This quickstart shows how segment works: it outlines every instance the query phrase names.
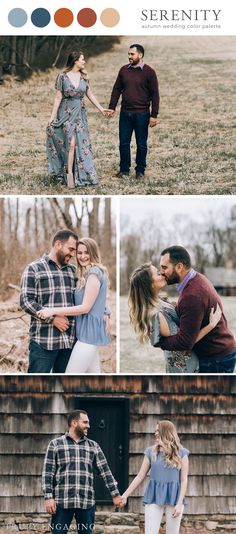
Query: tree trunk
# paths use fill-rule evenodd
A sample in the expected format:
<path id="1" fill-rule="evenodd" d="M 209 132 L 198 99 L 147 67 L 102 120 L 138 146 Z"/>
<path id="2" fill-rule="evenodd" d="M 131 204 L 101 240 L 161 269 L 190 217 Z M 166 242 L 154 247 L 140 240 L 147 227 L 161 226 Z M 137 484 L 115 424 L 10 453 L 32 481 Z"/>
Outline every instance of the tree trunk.
<path id="1" fill-rule="evenodd" d="M 111 199 L 106 197 L 105 202 L 105 213 L 104 222 L 103 239 L 103 243 L 106 249 L 111 250 L 112 244 L 112 228 L 111 209 Z"/>
<path id="2" fill-rule="evenodd" d="M 100 199 L 95 197 L 92 201 L 92 209 L 90 212 L 89 207 L 89 201 L 87 201 L 87 210 L 89 221 L 89 236 L 95 240 L 98 244 L 100 247 L 99 218 L 99 211 Z"/>

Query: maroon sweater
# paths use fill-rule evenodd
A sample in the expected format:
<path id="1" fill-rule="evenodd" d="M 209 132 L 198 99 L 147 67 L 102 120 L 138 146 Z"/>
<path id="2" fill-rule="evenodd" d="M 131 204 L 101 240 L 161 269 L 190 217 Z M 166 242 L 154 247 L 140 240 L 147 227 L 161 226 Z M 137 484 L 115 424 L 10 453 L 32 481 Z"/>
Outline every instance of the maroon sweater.
<path id="1" fill-rule="evenodd" d="M 180 320 L 180 327 L 179 331 L 176 335 L 165 337 L 161 337 L 159 345 L 162 349 L 166 350 L 175 351 L 194 350 L 198 357 L 204 359 L 210 357 L 216 357 L 220 358 L 226 356 L 234 351 L 236 347 L 236 343 L 232 333 L 228 328 L 226 319 L 223 313 L 219 322 L 212 331 L 195 344 L 196 338 L 200 330 L 209 323 L 209 318 L 211 307 L 215 309 L 218 302 L 222 310 L 222 304 L 218 295 L 212 284 L 204 275 L 197 273 L 195 277 L 190 280 L 180 296 L 176 310 Z"/>
<path id="2" fill-rule="evenodd" d="M 120 70 L 113 88 L 110 101 L 109 108 L 115 110 L 117 104 L 120 96 L 122 94 L 121 110 L 130 113 L 149 113 L 151 104 L 151 115 L 154 119 L 157 117 L 159 110 L 159 96 L 157 76 L 154 70 L 148 65 L 144 64 L 143 68 L 138 67 L 134 68 L 127 65 L 123 66 Z"/>

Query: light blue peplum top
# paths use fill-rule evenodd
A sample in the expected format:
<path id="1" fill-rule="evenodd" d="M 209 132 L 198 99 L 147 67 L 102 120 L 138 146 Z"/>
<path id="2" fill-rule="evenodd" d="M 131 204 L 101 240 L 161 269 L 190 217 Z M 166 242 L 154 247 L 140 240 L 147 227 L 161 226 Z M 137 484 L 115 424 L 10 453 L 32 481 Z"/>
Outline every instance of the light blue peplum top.
<path id="1" fill-rule="evenodd" d="M 104 318 L 104 313 L 106 308 L 107 286 L 107 276 L 98 266 L 92 266 L 86 276 L 86 284 L 90 274 L 94 274 L 98 277 L 100 284 L 100 290 L 95 302 L 88 314 L 76 316 L 76 338 L 82 342 L 94 345 L 107 345 L 111 343 L 111 338 L 106 333 L 106 324 Z M 74 298 L 75 305 L 82 305 L 85 289 L 85 285 L 84 287 L 75 289 Z"/>
<path id="2" fill-rule="evenodd" d="M 151 446 L 145 450 L 145 456 L 149 459 L 151 466 L 150 475 L 150 479 L 147 485 L 144 496 L 144 504 L 156 504 L 160 506 L 166 505 L 175 506 L 178 500 L 180 492 L 180 480 L 181 472 L 177 468 L 168 466 L 164 460 L 164 453 L 161 451 L 153 458 L 153 450 Z M 181 448 L 179 452 L 181 458 L 182 458 L 190 453 L 186 448 Z M 186 504 L 185 498 L 182 504 Z"/>

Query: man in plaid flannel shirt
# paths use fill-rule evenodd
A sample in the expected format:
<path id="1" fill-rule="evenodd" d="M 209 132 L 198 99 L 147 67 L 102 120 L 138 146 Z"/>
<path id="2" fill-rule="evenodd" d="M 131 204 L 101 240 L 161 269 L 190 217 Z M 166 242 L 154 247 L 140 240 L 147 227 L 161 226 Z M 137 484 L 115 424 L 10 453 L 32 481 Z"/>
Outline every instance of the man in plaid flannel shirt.
<path id="1" fill-rule="evenodd" d="M 23 310 L 31 315 L 29 355 L 29 373 L 64 373 L 75 341 L 75 317 L 55 317 L 44 320 L 37 318 L 36 313 L 44 307 L 69 306 L 73 306 L 73 291 L 75 287 L 75 266 L 69 263 L 76 254 L 78 238 L 76 234 L 68 229 L 57 231 L 52 241 L 52 247 L 50 253 L 35 261 L 27 266 L 22 276 L 21 285 L 20 304 Z"/>
<path id="2" fill-rule="evenodd" d="M 112 497 L 114 506 L 119 508 L 122 504 L 122 500 L 117 487 L 117 483 L 112 475 L 105 456 L 99 445 L 94 441 L 87 438 L 88 429 L 90 428 L 88 414 L 82 410 L 77 410 L 68 415 L 68 431 L 62 436 L 53 440 L 49 443 L 44 463 L 42 479 L 45 501 L 46 511 L 52 515 L 51 526 L 51 530 L 52 534 L 60 532 L 68 532 L 72 520 L 75 515 L 78 533 L 82 531 L 92 532 L 94 526 L 95 512 L 95 505 L 93 471 L 96 468 L 103 480 Z"/>

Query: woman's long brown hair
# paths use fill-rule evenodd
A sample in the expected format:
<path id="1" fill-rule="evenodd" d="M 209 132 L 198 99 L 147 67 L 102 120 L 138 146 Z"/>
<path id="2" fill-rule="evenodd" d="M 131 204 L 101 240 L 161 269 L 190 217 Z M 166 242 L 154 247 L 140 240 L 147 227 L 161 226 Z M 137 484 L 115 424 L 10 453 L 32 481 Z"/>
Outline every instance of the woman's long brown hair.
<path id="1" fill-rule="evenodd" d="M 84 285 L 85 281 L 84 277 L 87 271 L 88 273 L 91 268 L 91 267 L 96 266 L 100 268 L 106 275 L 108 280 L 109 280 L 108 272 L 107 269 L 102 263 L 100 250 L 97 243 L 94 239 L 88 237 L 86 238 L 82 238 L 78 240 L 78 246 L 81 244 L 85 246 L 88 252 L 88 253 L 90 260 L 90 265 L 86 268 L 85 272 L 84 272 L 82 267 L 78 264 L 79 277 L 79 285 Z"/>
<path id="2" fill-rule="evenodd" d="M 144 343 L 149 340 L 151 331 L 151 317 L 155 314 L 158 302 L 158 295 L 153 283 L 152 277 L 152 273 L 150 268 L 152 264 L 150 263 L 145 263 L 134 270 L 130 278 L 130 286 L 128 300 L 130 321 L 138 337 L 140 343 Z"/>
<path id="3" fill-rule="evenodd" d="M 64 72 L 68 72 L 71 71 L 74 66 L 76 61 L 80 58 L 81 54 L 83 57 L 84 55 L 82 51 L 72 51 L 68 56 L 66 65 L 64 69 Z M 88 76 L 87 72 L 85 68 L 84 68 L 80 70 L 81 76 L 84 79 L 88 81 Z"/>
<path id="4" fill-rule="evenodd" d="M 162 442 L 162 446 L 164 454 L 164 460 L 168 467 L 174 467 L 181 470 L 181 460 L 179 452 L 181 447 L 180 441 L 175 425 L 171 421 L 167 420 L 163 420 L 158 423 L 159 436 Z M 160 446 L 157 444 L 153 446 L 153 453 L 155 457 L 160 450 Z"/>

